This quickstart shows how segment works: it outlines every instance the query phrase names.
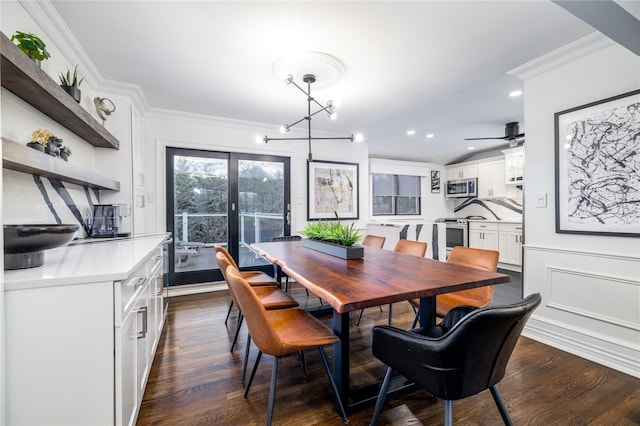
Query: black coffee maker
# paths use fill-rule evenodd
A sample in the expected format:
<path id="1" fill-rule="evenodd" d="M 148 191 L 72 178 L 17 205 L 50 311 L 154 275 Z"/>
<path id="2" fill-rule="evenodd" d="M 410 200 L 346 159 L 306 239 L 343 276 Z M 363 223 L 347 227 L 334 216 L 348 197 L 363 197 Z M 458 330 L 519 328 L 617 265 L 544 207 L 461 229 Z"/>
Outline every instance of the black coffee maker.
<path id="1" fill-rule="evenodd" d="M 94 205 L 93 210 L 93 218 L 91 226 L 91 237 L 98 238 L 102 238 L 125 237 L 131 235 L 128 233 L 122 232 L 122 223 L 121 206 L 119 205 L 109 204 L 107 205 Z"/>

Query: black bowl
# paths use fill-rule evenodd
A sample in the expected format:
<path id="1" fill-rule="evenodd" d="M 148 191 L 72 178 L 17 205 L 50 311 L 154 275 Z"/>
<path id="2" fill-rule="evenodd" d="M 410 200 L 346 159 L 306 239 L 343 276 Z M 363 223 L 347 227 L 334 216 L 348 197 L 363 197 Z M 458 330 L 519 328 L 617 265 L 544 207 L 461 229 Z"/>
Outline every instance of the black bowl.
<path id="1" fill-rule="evenodd" d="M 50 249 L 64 245 L 71 241 L 75 236 L 79 229 L 79 225 L 60 224 L 49 225 L 37 224 L 26 224 L 24 225 L 4 225 L 4 253 L 5 269 L 19 269 L 40 266 L 44 263 L 44 250 Z"/>

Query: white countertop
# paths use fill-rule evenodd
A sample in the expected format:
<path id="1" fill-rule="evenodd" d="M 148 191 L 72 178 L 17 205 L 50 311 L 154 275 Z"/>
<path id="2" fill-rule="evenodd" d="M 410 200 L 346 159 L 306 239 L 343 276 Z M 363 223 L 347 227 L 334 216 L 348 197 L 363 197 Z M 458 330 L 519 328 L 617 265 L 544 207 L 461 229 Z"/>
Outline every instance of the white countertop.
<path id="1" fill-rule="evenodd" d="M 45 251 L 45 262 L 43 266 L 33 268 L 4 271 L 4 291 L 78 284 L 94 282 L 123 280 L 141 264 L 151 251 L 166 239 L 167 234 L 154 234 L 150 235 L 134 236 L 125 239 L 81 241 Z"/>
<path id="2" fill-rule="evenodd" d="M 482 219 L 468 219 L 469 222 L 482 222 L 501 223 L 508 223 L 519 224 L 523 223 L 520 221 L 510 220 L 506 220 L 486 219 L 488 220 Z"/>

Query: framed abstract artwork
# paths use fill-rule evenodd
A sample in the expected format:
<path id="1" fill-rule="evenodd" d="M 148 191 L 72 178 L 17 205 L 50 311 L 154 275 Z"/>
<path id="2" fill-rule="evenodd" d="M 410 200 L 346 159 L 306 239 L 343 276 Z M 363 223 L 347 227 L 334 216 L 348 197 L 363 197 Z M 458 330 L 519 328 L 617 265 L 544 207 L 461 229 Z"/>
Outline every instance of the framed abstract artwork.
<path id="1" fill-rule="evenodd" d="M 438 170 L 431 170 L 430 175 L 431 173 L 431 193 L 440 193 L 440 171 Z"/>
<path id="2" fill-rule="evenodd" d="M 640 89 L 555 113 L 555 169 L 556 233 L 563 233 L 639 237 L 640 231 Z"/>
<path id="3" fill-rule="evenodd" d="M 308 170 L 307 183 L 308 213 L 307 220 L 334 219 L 338 215 L 340 219 L 359 219 L 359 165 L 355 163 L 349 163 L 322 161 L 315 160 L 307 163 Z"/>

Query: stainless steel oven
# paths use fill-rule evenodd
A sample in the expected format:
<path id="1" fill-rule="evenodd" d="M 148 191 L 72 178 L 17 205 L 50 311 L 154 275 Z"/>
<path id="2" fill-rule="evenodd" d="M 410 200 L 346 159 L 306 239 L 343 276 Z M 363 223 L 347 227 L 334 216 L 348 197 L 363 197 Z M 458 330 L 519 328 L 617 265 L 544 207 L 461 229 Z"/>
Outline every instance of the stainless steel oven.
<path id="1" fill-rule="evenodd" d="M 461 246 L 468 247 L 468 220 L 460 218 L 441 218 L 436 220 L 436 222 L 445 223 L 446 227 L 446 244 L 447 258 L 454 246 Z"/>

